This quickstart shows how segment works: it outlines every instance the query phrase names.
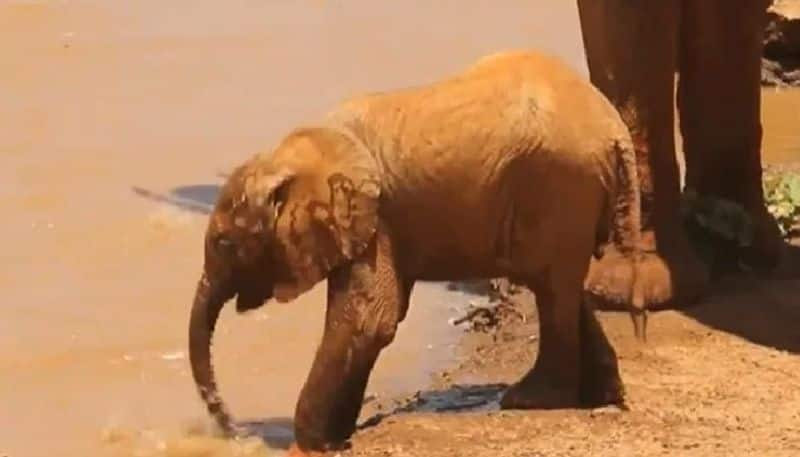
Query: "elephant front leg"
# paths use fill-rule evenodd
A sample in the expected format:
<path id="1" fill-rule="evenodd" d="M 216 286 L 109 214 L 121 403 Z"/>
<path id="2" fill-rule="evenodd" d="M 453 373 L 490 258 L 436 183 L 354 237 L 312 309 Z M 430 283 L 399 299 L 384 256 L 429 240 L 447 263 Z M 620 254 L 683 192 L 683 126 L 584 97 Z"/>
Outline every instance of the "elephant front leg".
<path id="1" fill-rule="evenodd" d="M 328 304 L 324 335 L 315 357 L 311 370 L 300 394 L 295 413 L 296 454 L 333 449 L 343 446 L 353 433 L 361 408 L 370 373 L 381 350 L 393 340 L 397 326 L 406 307 L 403 282 L 398 278 L 388 236 L 379 233 L 364 260 L 336 270 L 328 279 Z"/>
<path id="2" fill-rule="evenodd" d="M 342 447 L 354 432 L 357 419 L 361 409 L 362 401 L 370 373 L 380 351 L 381 344 L 371 337 L 357 334 L 357 330 L 350 325 L 344 324 L 326 333 L 319 348 L 306 382 L 301 391 L 296 408 L 294 423 L 297 446 L 304 451 L 325 451 Z"/>

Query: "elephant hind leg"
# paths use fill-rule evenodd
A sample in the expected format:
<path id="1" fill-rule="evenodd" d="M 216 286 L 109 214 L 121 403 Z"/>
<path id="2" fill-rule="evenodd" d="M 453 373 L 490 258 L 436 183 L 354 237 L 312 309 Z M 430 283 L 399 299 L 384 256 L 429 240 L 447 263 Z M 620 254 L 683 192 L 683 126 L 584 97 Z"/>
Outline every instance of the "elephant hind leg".
<path id="1" fill-rule="evenodd" d="M 504 393 L 500 404 L 503 409 L 547 409 L 577 407 L 579 403 L 580 373 L 580 331 L 579 322 L 580 292 L 580 281 L 574 278 L 566 278 L 551 267 L 528 284 L 536 296 L 540 333 L 538 354 L 534 365 L 527 374 Z"/>
<path id="2" fill-rule="evenodd" d="M 539 351 L 533 367 L 516 383 L 510 387 L 501 400 L 501 407 L 508 409 L 549 409 L 581 406 L 583 339 L 594 340 L 596 333 L 589 320 L 584 326 L 582 283 L 587 271 L 595 242 L 591 231 L 581 230 L 577 224 L 573 233 L 560 232 L 562 243 L 558 243 L 552 263 L 526 281 L 535 295 L 539 319 Z"/>
<path id="3" fill-rule="evenodd" d="M 624 387 L 619 372 L 616 353 L 606 336 L 592 309 L 584 302 L 580 307 L 581 366 L 580 402 L 582 406 L 595 407 L 610 405 L 624 406 Z"/>
<path id="4" fill-rule="evenodd" d="M 561 332 L 561 340 L 551 333 L 543 331 L 539 354 L 533 368 L 518 382 L 510 387 L 501 400 L 501 408 L 506 409 L 545 409 L 579 407 L 597 407 L 609 405 L 625 406 L 624 395 L 624 386 L 619 373 L 617 355 L 590 307 L 582 301 L 577 310 L 578 327 L 576 336 L 579 342 L 576 348 L 563 347 L 559 350 L 550 346 L 564 343 L 565 332 Z M 541 320 L 541 313 L 550 306 L 539 306 Z"/>
<path id="5" fill-rule="evenodd" d="M 617 364 L 616 354 L 590 307 L 583 301 L 582 282 L 588 267 L 589 249 L 584 253 L 579 249 L 568 253 L 561 252 L 561 261 L 527 283 L 535 293 L 540 325 L 539 351 L 535 364 L 523 378 L 508 389 L 501 400 L 501 407 L 505 409 L 547 409 L 585 406 L 590 407 L 612 404 L 622 405 L 624 391 Z"/>

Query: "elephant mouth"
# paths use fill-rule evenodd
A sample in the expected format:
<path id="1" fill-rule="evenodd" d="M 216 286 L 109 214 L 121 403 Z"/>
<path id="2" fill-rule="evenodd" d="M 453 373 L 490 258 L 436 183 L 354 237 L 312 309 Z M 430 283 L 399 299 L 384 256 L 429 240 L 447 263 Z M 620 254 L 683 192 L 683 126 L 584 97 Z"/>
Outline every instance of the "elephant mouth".
<path id="1" fill-rule="evenodd" d="M 287 303 L 295 299 L 304 291 L 303 288 L 296 283 L 292 282 L 288 282 L 284 283 L 283 282 L 279 283 L 276 283 L 273 290 L 273 295 L 276 300 L 280 303 Z"/>
<path id="2" fill-rule="evenodd" d="M 243 290 L 236 294 L 236 310 L 240 313 L 256 309 L 264 305 L 270 300 L 274 298 L 278 303 L 287 303 L 295 299 L 302 293 L 302 289 L 295 283 L 276 283 L 273 287 L 263 290 L 253 291 L 255 290 Z"/>
<path id="3" fill-rule="evenodd" d="M 236 309 L 238 313 L 241 313 L 259 308 L 272 298 L 271 288 L 267 288 L 264 290 L 245 289 L 237 293 L 236 300 Z"/>

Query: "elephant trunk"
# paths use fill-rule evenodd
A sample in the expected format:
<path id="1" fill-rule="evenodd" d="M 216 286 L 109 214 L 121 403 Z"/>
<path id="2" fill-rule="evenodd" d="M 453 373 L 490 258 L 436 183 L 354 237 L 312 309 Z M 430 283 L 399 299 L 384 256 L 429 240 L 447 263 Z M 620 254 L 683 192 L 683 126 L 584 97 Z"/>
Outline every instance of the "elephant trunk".
<path id="1" fill-rule="evenodd" d="M 204 273 L 198 284 L 191 312 L 189 331 L 189 349 L 192 374 L 200 395 L 206 405 L 209 412 L 214 418 L 225 435 L 232 436 L 235 432 L 232 419 L 217 391 L 217 387 L 211 362 L 211 342 L 215 325 L 226 298 L 219 285 L 212 285 Z"/>

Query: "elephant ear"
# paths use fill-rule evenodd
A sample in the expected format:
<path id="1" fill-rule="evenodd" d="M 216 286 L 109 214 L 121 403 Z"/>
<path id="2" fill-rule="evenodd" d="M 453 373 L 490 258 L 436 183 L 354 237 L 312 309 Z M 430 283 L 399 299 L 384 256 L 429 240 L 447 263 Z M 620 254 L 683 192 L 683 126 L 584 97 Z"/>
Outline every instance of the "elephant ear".
<path id="1" fill-rule="evenodd" d="M 295 175 L 283 199 L 283 206 L 277 219 L 275 229 L 277 238 L 282 245 L 284 256 L 294 280 L 293 284 L 276 284 L 275 298 L 281 301 L 288 301 L 298 296 L 326 277 L 332 269 L 358 257 L 367 249 L 375 234 L 378 223 L 378 207 L 381 187 L 375 161 L 361 141 L 345 131 L 331 128 L 309 128 L 293 132 L 276 151 L 275 160 L 290 163 Z"/>

